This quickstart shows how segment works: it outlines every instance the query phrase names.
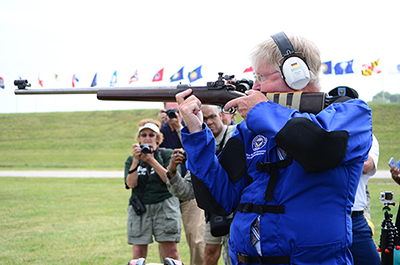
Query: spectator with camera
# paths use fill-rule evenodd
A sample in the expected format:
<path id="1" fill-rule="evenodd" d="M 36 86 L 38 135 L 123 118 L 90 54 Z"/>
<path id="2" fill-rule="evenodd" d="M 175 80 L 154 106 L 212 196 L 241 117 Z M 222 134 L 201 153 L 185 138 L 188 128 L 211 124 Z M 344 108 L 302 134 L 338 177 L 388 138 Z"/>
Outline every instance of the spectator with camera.
<path id="1" fill-rule="evenodd" d="M 319 92 L 321 88 L 319 77 L 321 70 L 320 52 L 314 43 L 303 37 L 295 35 L 287 35 L 282 32 L 271 36 L 256 46 L 250 57 L 256 80 L 252 89 L 246 92 L 246 96 L 233 99 L 226 104 L 224 109 L 237 108 L 243 119 L 219 156 L 215 156 L 216 150 L 212 133 L 203 122 L 202 102 L 188 89 L 175 96 L 186 125 L 181 131 L 183 144 L 188 155 L 188 169 L 192 174 L 192 181 L 199 206 L 218 215 L 228 215 L 236 210 L 230 229 L 229 254 L 233 264 L 353 264 L 349 248 L 352 242 L 351 219 L 350 214 L 359 180 L 372 143 L 372 127 L 371 110 L 365 102 L 359 99 L 344 98 L 340 101 L 330 101 L 331 104 L 316 114 L 306 113 L 271 102 L 263 93 L 276 92 Z"/>
<path id="2" fill-rule="evenodd" d="M 205 245 L 203 241 L 204 211 L 198 207 L 194 198 L 190 200 L 181 201 L 180 206 L 183 226 L 184 226 L 186 240 L 190 250 L 190 265 L 199 265 L 203 264 L 203 257 Z M 183 151 L 183 146 L 181 140 L 180 131 L 184 124 L 182 117 L 177 109 L 177 103 L 167 102 L 165 105 L 166 109 L 159 109 L 158 120 L 162 122 L 161 131 L 164 136 L 164 140 L 161 146 L 166 148 L 179 149 Z M 180 165 L 181 169 L 180 173 L 184 176 L 186 173 L 186 167 L 184 161 L 181 160 L 181 164 Z"/>
<path id="3" fill-rule="evenodd" d="M 204 254 L 204 265 L 217 265 L 221 253 L 221 249 L 223 245 L 223 257 L 225 265 L 230 265 L 229 250 L 228 244 L 230 223 L 234 215 L 226 216 L 218 216 L 210 213 L 206 213 L 205 225 L 203 234 L 205 245 L 206 243 Z M 218 107 L 214 105 L 202 105 L 201 109 L 204 115 L 203 118 L 204 122 L 212 132 L 215 138 L 216 150 L 216 154 L 219 154 L 231 136 L 236 127 L 235 125 L 224 125 L 221 118 L 222 113 Z M 167 176 L 169 179 L 167 186 L 175 196 L 184 201 L 195 198 L 190 172 L 188 172 L 183 179 L 180 174 Z M 185 158 L 181 155 L 177 154 L 177 159 L 183 160 Z"/>
<path id="4" fill-rule="evenodd" d="M 168 191 L 166 184 L 167 180 L 166 175 L 168 171 L 167 168 L 176 168 L 177 166 L 171 158 L 173 150 L 158 147 L 163 140 L 159 122 L 151 119 L 144 119 L 137 124 L 139 128 L 136 137 L 137 143 L 132 145 L 132 155 L 126 159 L 124 175 L 126 189 L 132 189 L 128 211 L 127 231 L 128 243 L 133 245 L 133 259 L 146 258 L 149 244 L 153 242 L 153 236 L 160 245 L 164 259 L 169 258 L 176 260 L 180 260 L 177 244 L 180 240 L 181 234 L 181 230 L 179 200 Z"/>
<path id="5" fill-rule="evenodd" d="M 171 103 L 165 105 L 172 106 L 167 109 L 159 109 L 158 120 L 162 123 L 160 130 L 164 136 L 164 142 L 159 146 L 167 148 L 183 148 L 181 140 L 180 130 L 184 127 L 184 123 L 178 109 L 172 107 L 175 106 Z"/>

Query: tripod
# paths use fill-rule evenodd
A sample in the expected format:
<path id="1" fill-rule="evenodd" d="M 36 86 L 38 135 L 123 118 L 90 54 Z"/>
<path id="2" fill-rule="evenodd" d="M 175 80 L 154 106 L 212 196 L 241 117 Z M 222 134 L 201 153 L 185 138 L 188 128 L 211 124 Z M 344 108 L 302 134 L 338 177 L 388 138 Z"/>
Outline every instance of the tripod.
<path id="1" fill-rule="evenodd" d="M 389 205 L 395 206 L 395 202 L 385 202 L 382 210 L 384 211 L 384 220 L 382 221 L 381 228 L 380 244 L 379 245 L 378 251 L 381 252 L 381 265 L 393 265 L 393 260 L 394 246 L 398 251 L 400 248 L 400 246 L 395 246 L 395 238 L 398 238 L 398 232 L 392 221 L 393 214 L 390 213 L 390 209 Z"/>

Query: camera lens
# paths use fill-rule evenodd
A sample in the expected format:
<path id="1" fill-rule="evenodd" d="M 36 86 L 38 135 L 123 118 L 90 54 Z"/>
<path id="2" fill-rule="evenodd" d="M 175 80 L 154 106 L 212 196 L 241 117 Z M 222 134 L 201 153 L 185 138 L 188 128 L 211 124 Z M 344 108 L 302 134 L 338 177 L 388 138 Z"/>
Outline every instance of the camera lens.
<path id="1" fill-rule="evenodd" d="M 148 144 L 142 144 L 141 146 L 140 144 L 141 150 L 141 152 L 144 154 L 152 153 L 152 146 L 151 146 Z"/>

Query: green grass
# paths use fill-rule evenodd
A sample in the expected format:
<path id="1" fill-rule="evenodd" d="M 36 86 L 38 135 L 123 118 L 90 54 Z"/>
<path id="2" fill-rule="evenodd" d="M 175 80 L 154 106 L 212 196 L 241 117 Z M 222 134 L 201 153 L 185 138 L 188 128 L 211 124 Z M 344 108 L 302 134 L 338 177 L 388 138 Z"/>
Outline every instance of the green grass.
<path id="1" fill-rule="evenodd" d="M 126 210 L 128 202 L 129 192 L 125 190 L 121 179 L 27 178 L 0 178 L 0 264 L 17 264 L 25 262 L 34 264 L 126 264 L 131 257 L 131 247 L 126 244 Z M 126 111 L 71 112 L 61 113 L 0 114 L 0 170 L 119 170 L 123 171 L 125 159 L 130 153 L 138 121 L 144 118 L 156 119 L 158 110 L 131 110 Z M 378 169 L 388 170 L 387 162 L 391 156 L 400 159 L 400 104 L 371 104 L 374 132 L 380 144 L 380 156 Z M 395 192 L 395 201 L 399 202 L 398 186 L 390 179 L 371 179 L 369 183 L 372 205 L 371 210 L 372 220 L 376 227 L 375 242 L 379 244 L 380 226 L 383 219 L 382 205 L 378 199 L 380 191 L 391 190 Z M 189 251 L 183 234 L 179 246 L 181 257 L 185 263 L 189 265 Z M 158 262 L 157 244 L 151 244 L 149 250 L 149 262 Z M 396 217 L 397 206 L 391 210 Z"/>
<path id="2" fill-rule="evenodd" d="M 128 111 L 109 111 L 19 114 L 0 114 L 0 170 L 121 170 L 126 157 L 130 154 L 131 145 L 135 142 L 134 136 L 137 131 L 137 122 L 144 118 L 151 118 L 156 119 L 158 110 L 130 110 Z M 371 104 L 374 132 L 380 144 L 380 156 L 378 169 L 388 170 L 387 162 L 393 155 L 397 161 L 400 157 L 400 108 L 400 104 Z M 239 115 L 237 121 L 241 120 Z"/>
<path id="3" fill-rule="evenodd" d="M 111 178 L 0 178 L 0 225 L 1 229 L 0 242 L 0 264 L 20 264 L 24 263 L 39 264 L 126 264 L 132 257 L 132 246 L 127 244 L 126 233 L 126 223 L 128 200 L 130 192 L 124 188 L 123 180 Z M 179 244 L 181 255 L 186 264 L 189 264 L 189 253 L 183 232 L 182 237 L 183 242 Z M 159 262 L 157 244 L 150 244 L 148 262 Z"/>
<path id="4" fill-rule="evenodd" d="M 130 192 L 125 189 L 121 179 L 109 178 L 16 178 L 1 177 L 0 182 L 0 264 L 21 264 L 25 263 L 45 265 L 58 264 L 126 264 L 131 258 L 133 248 L 126 243 L 126 223 L 128 199 Z M 399 186 L 390 179 L 372 179 L 368 182 L 371 195 L 371 210 L 372 220 L 376 227 L 374 238 L 375 242 L 379 245 L 380 226 L 384 216 L 382 210 L 383 206 L 378 199 L 381 191 L 394 191 L 396 203 L 400 201 Z M 189 252 L 183 232 L 181 241 L 178 245 L 181 257 L 185 264 L 189 264 Z M 149 246 L 148 262 L 159 262 L 157 244 L 154 243 Z M 398 205 L 390 211 L 396 217 Z M 221 257 L 218 264 L 224 264 Z"/>

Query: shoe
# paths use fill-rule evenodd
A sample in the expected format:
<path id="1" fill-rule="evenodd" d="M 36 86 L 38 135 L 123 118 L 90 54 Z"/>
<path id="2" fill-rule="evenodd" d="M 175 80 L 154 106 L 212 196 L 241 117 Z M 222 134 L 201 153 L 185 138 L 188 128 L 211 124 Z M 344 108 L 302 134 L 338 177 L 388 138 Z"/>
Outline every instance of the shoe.
<path id="1" fill-rule="evenodd" d="M 133 259 L 129 262 L 128 263 L 127 265 L 145 265 L 145 260 L 144 258 L 141 258 L 137 259 Z"/>
<path id="2" fill-rule="evenodd" d="M 182 261 L 172 259 L 170 258 L 165 258 L 164 263 L 164 265 L 184 265 L 184 263 L 180 262 Z"/>

